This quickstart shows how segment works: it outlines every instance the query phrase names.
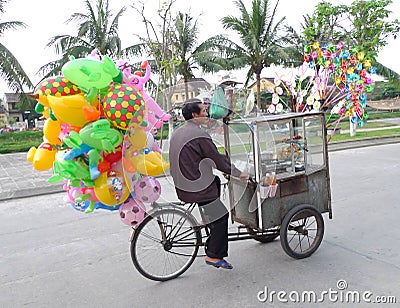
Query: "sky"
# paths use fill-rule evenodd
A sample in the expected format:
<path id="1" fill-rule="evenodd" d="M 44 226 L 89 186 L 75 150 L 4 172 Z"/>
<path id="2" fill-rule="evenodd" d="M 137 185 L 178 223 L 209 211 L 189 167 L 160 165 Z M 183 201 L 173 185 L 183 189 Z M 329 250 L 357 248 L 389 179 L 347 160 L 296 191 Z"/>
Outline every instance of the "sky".
<path id="1" fill-rule="evenodd" d="M 33 1 L 21 0 L 9 0 L 5 7 L 5 13 L 0 21 L 21 21 L 27 24 L 27 28 L 14 31 L 8 31 L 6 35 L 0 37 L 1 42 L 14 54 L 35 85 L 41 78 L 35 74 L 41 66 L 58 58 L 53 49 L 46 46 L 52 36 L 63 34 L 74 34 L 76 27 L 73 23 L 68 24 L 64 23 L 73 13 L 84 12 L 84 0 L 57 1 L 53 0 L 37 0 Z M 225 16 L 230 15 L 239 17 L 239 12 L 234 4 L 234 0 L 176 0 L 173 6 L 174 11 L 190 12 L 194 16 L 198 18 L 199 28 L 199 42 L 215 34 L 225 33 L 232 38 L 232 34 L 221 27 L 220 19 Z M 134 2 L 130 0 L 110 0 L 110 7 L 115 13 L 124 6 L 128 9 L 120 19 L 120 36 L 124 47 L 134 44 L 138 42 L 132 33 L 143 34 L 143 25 L 139 16 L 131 6 Z M 286 16 L 287 24 L 297 28 L 302 20 L 303 15 L 312 13 L 315 6 L 319 1 L 315 0 L 300 1 L 290 0 L 280 0 L 277 15 L 281 17 Z M 400 49 L 400 37 L 396 40 L 392 40 L 380 53 L 378 61 L 400 73 L 400 61 L 398 57 Z M 145 0 L 145 16 L 151 16 L 159 7 L 161 0 Z M 393 13 L 390 18 L 400 18 L 400 0 L 394 0 L 390 9 Z M 273 77 L 279 68 L 263 69 L 262 77 Z M 221 79 L 225 72 L 220 72 L 211 76 L 205 76 L 209 82 L 216 82 Z M 242 71 L 231 74 L 239 81 L 244 81 L 245 77 Z M 0 79 L 0 94 L 10 91 Z M 335 4 L 350 4 L 351 0 L 330 0 Z M 251 0 L 243 0 L 246 5 L 250 4 Z M 275 4 L 274 0 L 270 3 Z"/>

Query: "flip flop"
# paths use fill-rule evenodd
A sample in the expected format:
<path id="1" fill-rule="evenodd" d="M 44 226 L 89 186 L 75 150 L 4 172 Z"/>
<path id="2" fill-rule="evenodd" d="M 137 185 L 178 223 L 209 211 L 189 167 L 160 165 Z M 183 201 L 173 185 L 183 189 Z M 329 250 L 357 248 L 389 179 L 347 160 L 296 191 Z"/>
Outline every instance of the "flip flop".
<path id="1" fill-rule="evenodd" d="M 216 262 L 206 261 L 207 266 L 208 265 L 211 265 L 217 268 L 221 268 L 219 267 L 226 269 L 233 269 L 233 266 L 225 260 L 223 259 L 220 260 Z"/>

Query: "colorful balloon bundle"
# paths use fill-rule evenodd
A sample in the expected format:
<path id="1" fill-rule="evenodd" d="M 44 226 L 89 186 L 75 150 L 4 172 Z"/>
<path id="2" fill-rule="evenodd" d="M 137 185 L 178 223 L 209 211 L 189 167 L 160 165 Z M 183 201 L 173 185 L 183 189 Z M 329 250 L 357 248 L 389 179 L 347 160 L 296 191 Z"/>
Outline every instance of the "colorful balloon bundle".
<path id="1" fill-rule="evenodd" d="M 333 107 L 331 112 L 339 114 L 340 118 L 336 122 L 336 128 L 339 122 L 346 117 L 350 117 L 352 123 L 358 123 L 359 126 L 363 126 L 368 116 L 365 110 L 366 105 L 367 93 L 374 91 L 371 75 L 376 73 L 376 68 L 371 66 L 371 60 L 366 58 L 364 52 L 355 47 L 346 49 L 342 41 L 335 45 L 322 44 L 315 42 L 314 44 L 305 46 L 304 51 L 304 62 L 314 71 L 313 86 L 314 91 L 319 97 L 322 110 Z"/>
<path id="2" fill-rule="evenodd" d="M 164 173 L 170 166 L 163 160 L 161 150 L 153 135 L 171 116 L 163 111 L 147 92 L 144 86 L 150 77 L 151 69 L 147 61 L 143 61 L 142 68 L 146 71 L 143 77 L 141 72 L 131 73 L 130 64 L 120 60 L 115 63 L 107 56 L 100 57 L 95 49 L 87 58 L 72 59 L 62 67 L 62 76 L 53 77 L 42 82 L 31 96 L 38 101 L 36 111 L 42 113 L 45 118 L 43 143 L 37 148 L 32 147 L 27 154 L 27 160 L 39 171 L 53 168 L 53 174 L 48 182 L 66 181 L 64 187 L 67 193 L 67 199 L 75 209 L 88 213 L 96 209 L 119 210 L 121 222 L 134 227 L 145 218 L 145 207 L 142 203 L 152 203 L 161 195 L 161 186 L 154 176 Z"/>

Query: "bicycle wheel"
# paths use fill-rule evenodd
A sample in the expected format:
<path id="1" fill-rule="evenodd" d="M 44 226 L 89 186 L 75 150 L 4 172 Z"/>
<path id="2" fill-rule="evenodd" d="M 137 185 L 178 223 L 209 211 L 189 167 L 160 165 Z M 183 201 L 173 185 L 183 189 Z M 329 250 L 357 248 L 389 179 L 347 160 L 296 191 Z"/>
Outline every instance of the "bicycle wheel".
<path id="1" fill-rule="evenodd" d="M 299 259 L 308 257 L 316 251 L 322 240 L 324 232 L 324 222 L 321 214 L 315 207 L 308 205 L 299 205 L 290 210 L 283 219 L 280 231 L 281 245 L 285 252 L 290 256 L 294 258 Z"/>
<path id="2" fill-rule="evenodd" d="M 157 210 L 148 216 L 138 227 L 135 231 L 131 244 L 131 257 L 134 265 L 139 272 L 144 276 L 149 279 L 157 281 L 166 281 L 177 277 L 186 271 L 192 264 L 198 252 L 199 247 L 201 243 L 201 233 L 196 223 L 194 217 L 182 210 L 172 208 Z"/>

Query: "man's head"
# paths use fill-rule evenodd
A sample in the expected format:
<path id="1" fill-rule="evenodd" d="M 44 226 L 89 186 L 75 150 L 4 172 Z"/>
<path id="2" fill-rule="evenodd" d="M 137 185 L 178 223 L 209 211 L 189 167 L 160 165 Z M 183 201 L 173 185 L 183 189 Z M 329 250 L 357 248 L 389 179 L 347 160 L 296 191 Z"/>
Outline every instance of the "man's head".
<path id="1" fill-rule="evenodd" d="M 190 99 L 185 102 L 184 108 L 183 106 L 182 110 L 182 114 L 185 119 L 186 120 L 190 120 L 192 119 L 197 122 L 202 122 L 207 119 L 208 114 L 207 109 L 207 107 L 198 99 Z"/>

